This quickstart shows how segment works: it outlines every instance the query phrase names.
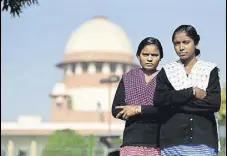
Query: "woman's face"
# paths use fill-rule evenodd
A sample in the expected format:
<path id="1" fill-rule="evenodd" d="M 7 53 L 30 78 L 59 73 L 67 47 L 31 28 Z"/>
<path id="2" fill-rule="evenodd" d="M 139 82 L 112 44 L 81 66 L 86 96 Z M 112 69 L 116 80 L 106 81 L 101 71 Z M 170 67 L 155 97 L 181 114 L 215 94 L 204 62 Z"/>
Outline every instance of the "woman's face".
<path id="1" fill-rule="evenodd" d="M 174 46 L 174 48 L 177 54 L 180 58 L 182 60 L 187 60 L 191 58 L 195 57 L 195 50 L 196 46 L 192 38 L 188 37 L 186 33 L 184 32 L 177 32 L 175 35 L 173 42 Z"/>
<path id="2" fill-rule="evenodd" d="M 140 64 L 145 70 L 150 71 L 156 70 L 157 67 L 159 63 L 160 59 L 160 53 L 158 47 L 154 44 L 150 44 L 152 45 L 148 45 L 143 48 L 140 53 L 137 57 L 140 62 Z"/>

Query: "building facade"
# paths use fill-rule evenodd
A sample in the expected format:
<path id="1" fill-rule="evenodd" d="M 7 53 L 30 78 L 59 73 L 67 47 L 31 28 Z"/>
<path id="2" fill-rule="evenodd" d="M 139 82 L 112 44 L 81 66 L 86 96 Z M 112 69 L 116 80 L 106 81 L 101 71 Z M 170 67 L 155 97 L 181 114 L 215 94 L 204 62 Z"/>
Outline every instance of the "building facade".
<path id="1" fill-rule="evenodd" d="M 50 111 L 51 120 L 47 122 L 42 121 L 41 117 L 36 117 L 20 116 L 17 121 L 10 122 L 2 121 L 1 124 L 1 142 L 2 156 L 15 156 L 20 154 L 30 156 L 41 156 L 49 135 L 55 130 L 64 129 L 69 129 L 74 130 L 85 136 L 92 134 L 96 136 L 96 143 L 97 149 L 103 149 L 103 156 L 108 152 L 108 148 L 100 142 L 99 138 L 103 136 L 121 136 L 124 126 L 124 122 L 113 118 L 111 115 L 111 107 L 113 98 L 119 81 L 101 83 L 103 79 L 107 79 L 114 76 L 115 77 L 121 78 L 122 74 L 137 66 L 133 59 L 133 52 L 131 43 L 128 38 L 123 29 L 118 25 L 101 16 L 97 16 L 92 19 L 85 22 L 72 33 L 66 45 L 63 59 L 56 65 L 62 72 L 62 79 L 54 85 L 49 95 L 51 99 L 51 113 Z M 98 152 L 94 151 L 94 155 Z"/>

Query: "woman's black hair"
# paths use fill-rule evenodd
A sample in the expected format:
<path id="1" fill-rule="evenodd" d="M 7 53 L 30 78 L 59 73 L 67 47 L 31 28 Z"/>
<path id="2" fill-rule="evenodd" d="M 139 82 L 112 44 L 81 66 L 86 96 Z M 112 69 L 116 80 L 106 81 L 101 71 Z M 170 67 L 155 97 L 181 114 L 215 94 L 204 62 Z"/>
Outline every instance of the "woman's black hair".
<path id="1" fill-rule="evenodd" d="M 138 47 L 136 55 L 139 56 L 142 50 L 145 46 L 153 44 L 156 45 L 159 50 L 160 54 L 160 59 L 164 58 L 163 57 L 163 50 L 162 46 L 160 42 L 157 38 L 152 37 L 148 37 L 144 39 L 143 39 L 140 43 Z"/>
<path id="2" fill-rule="evenodd" d="M 173 42 L 176 34 L 176 33 L 181 32 L 185 32 L 188 37 L 189 37 L 194 41 L 195 45 L 198 45 L 200 40 L 200 36 L 198 34 L 196 30 L 193 26 L 189 25 L 182 25 L 177 28 L 175 30 L 172 36 L 172 40 Z M 196 48 L 195 50 L 195 54 L 196 56 L 200 55 L 200 50 Z"/>

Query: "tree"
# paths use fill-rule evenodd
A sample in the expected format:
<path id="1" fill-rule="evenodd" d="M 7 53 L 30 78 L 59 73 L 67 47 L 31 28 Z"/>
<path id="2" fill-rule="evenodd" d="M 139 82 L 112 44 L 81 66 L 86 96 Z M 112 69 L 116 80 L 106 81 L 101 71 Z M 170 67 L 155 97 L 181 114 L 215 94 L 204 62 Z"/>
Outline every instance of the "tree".
<path id="1" fill-rule="evenodd" d="M 219 120 L 220 124 L 225 124 L 226 122 L 226 85 L 222 88 L 221 95 L 221 107 L 219 112 L 218 115 Z"/>
<path id="2" fill-rule="evenodd" d="M 35 4 L 37 5 L 38 3 L 39 5 L 38 0 L 1 0 L 1 7 L 2 11 L 6 11 L 7 12 L 10 8 L 10 13 L 14 18 L 17 14 L 17 16 L 20 16 L 21 12 L 22 14 L 22 9 L 26 7 L 27 6 L 31 7 L 30 6 Z"/>
<path id="3" fill-rule="evenodd" d="M 72 130 L 67 129 L 65 130 L 58 130 L 49 136 L 47 145 L 46 145 L 44 150 L 42 156 L 92 156 L 92 152 L 93 144 L 94 141 L 92 136 L 90 136 L 87 140 L 85 137 L 78 134 Z"/>

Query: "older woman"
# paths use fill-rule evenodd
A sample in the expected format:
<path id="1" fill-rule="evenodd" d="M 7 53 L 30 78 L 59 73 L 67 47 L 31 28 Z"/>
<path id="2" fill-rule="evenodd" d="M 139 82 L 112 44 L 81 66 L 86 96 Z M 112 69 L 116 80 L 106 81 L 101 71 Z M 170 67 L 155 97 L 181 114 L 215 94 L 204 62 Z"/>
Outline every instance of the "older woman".
<path id="1" fill-rule="evenodd" d="M 159 156 L 160 152 L 158 144 L 159 122 L 158 123 L 157 109 L 153 105 L 153 99 L 156 83 L 156 76 L 158 72 L 157 67 L 160 61 L 163 57 L 163 51 L 162 46 L 158 39 L 152 37 L 148 37 L 141 41 L 138 47 L 137 54 L 136 54 L 141 66 L 141 67 L 133 69 L 123 75 L 116 92 L 112 107 L 112 113 L 114 117 L 121 119 L 126 121 L 123 137 L 123 143 L 120 152 L 120 156 Z"/>

